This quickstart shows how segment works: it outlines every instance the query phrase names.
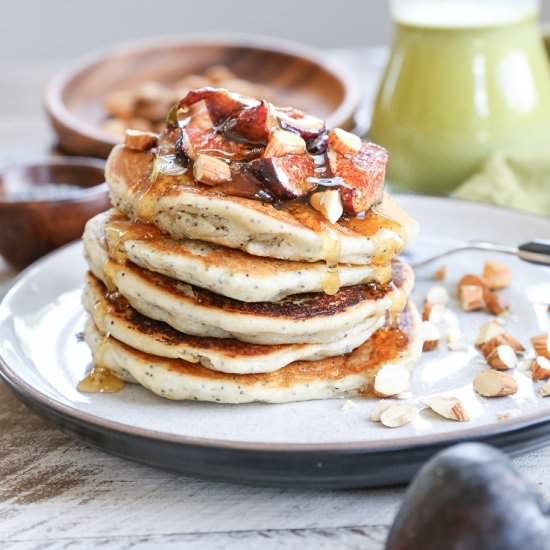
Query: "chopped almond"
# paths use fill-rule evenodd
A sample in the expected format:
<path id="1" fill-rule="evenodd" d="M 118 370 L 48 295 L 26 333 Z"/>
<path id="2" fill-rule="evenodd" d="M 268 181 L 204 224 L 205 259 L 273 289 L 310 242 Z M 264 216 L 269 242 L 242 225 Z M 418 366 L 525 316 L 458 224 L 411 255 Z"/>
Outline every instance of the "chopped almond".
<path id="1" fill-rule="evenodd" d="M 203 154 L 199 154 L 194 162 L 193 169 L 193 175 L 196 180 L 207 185 L 217 185 L 231 180 L 231 173 L 229 165 L 221 159 L 211 156 Z"/>
<path id="2" fill-rule="evenodd" d="M 461 422 L 469 421 L 470 419 L 464 405 L 460 399 L 451 395 L 435 395 L 437 396 L 432 396 L 422 399 L 422 403 L 429 407 L 432 411 L 441 416 L 448 419 Z"/>
<path id="3" fill-rule="evenodd" d="M 290 154 L 304 154 L 306 149 L 306 144 L 302 137 L 292 132 L 284 130 L 275 130 L 272 134 L 268 142 L 263 154 L 264 157 L 281 157 Z"/>
<path id="4" fill-rule="evenodd" d="M 507 370 L 516 367 L 518 363 L 518 359 L 514 350 L 511 346 L 504 344 L 497 346 L 487 357 L 488 364 L 493 368 L 499 370 Z"/>
<path id="5" fill-rule="evenodd" d="M 475 342 L 475 346 L 479 349 L 484 344 L 492 339 L 496 336 L 503 334 L 506 332 L 502 324 L 495 320 L 492 320 L 487 322 L 480 326 L 479 332 Z"/>
<path id="6" fill-rule="evenodd" d="M 485 304 L 483 296 L 484 294 L 484 290 L 482 286 L 466 284 L 464 284 L 458 287 L 458 299 L 461 306 L 464 311 L 475 311 L 483 309 Z"/>
<path id="7" fill-rule="evenodd" d="M 467 349 L 467 344 L 466 339 L 464 334 L 458 325 L 447 325 L 447 341 L 449 350 L 454 351 L 458 351 L 462 350 Z"/>
<path id="8" fill-rule="evenodd" d="M 483 356 L 487 359 L 493 352 L 496 348 L 502 345 L 506 345 L 511 347 L 515 353 L 521 353 L 525 351 L 525 349 L 520 342 L 504 331 L 503 333 L 493 337 L 492 339 L 482 344 L 479 349 Z"/>
<path id="9" fill-rule="evenodd" d="M 387 409 L 394 404 L 394 401 L 385 399 L 381 399 L 383 400 L 378 401 L 375 405 L 371 411 L 370 416 L 370 420 L 374 422 L 380 422 L 380 418 L 382 413 Z"/>
<path id="10" fill-rule="evenodd" d="M 518 390 L 518 383 L 512 376 L 506 373 L 489 369 L 477 375 L 474 380 L 473 386 L 475 391 L 480 395 L 486 397 L 501 397 L 515 394 Z"/>
<path id="11" fill-rule="evenodd" d="M 417 408 L 411 405 L 397 403 L 399 404 L 393 404 L 384 410 L 380 415 L 380 421 L 384 426 L 392 428 L 400 427 L 409 423 L 415 419 L 418 413 Z"/>
<path id="12" fill-rule="evenodd" d="M 491 314 L 496 315 L 500 315 L 506 311 L 506 307 L 499 296 L 489 288 L 485 287 L 483 291 L 483 299 L 488 310 Z"/>
<path id="13" fill-rule="evenodd" d="M 539 392 L 542 397 L 545 397 L 550 396 L 550 380 L 548 380 L 543 386 L 540 390 Z"/>
<path id="14" fill-rule="evenodd" d="M 550 359 L 550 333 L 545 333 L 531 338 L 531 341 L 536 354 L 545 358 Z"/>
<path id="15" fill-rule="evenodd" d="M 310 197 L 310 203 L 313 208 L 323 214 L 323 215 L 330 223 L 334 224 L 339 220 L 343 213 L 343 208 L 339 191 L 337 190 L 329 190 L 313 193 Z"/>
<path id="16" fill-rule="evenodd" d="M 431 351 L 437 348 L 439 341 L 441 337 L 441 334 L 437 326 L 427 320 L 422 323 L 421 331 L 423 339 L 423 351 L 426 352 Z"/>
<path id="17" fill-rule="evenodd" d="M 356 135 L 339 128 L 335 128 L 329 132 L 328 139 L 328 145 L 330 149 L 345 155 L 354 155 L 360 151 L 362 144 L 361 139 Z"/>
<path id="18" fill-rule="evenodd" d="M 125 135 L 125 146 L 133 150 L 143 152 L 155 147 L 158 143 L 158 135 L 151 132 L 147 132 L 131 129 L 127 129 Z"/>
<path id="19" fill-rule="evenodd" d="M 531 364 L 531 370 L 533 381 L 546 380 L 550 378 L 550 360 L 542 356 L 537 356 Z"/>
<path id="20" fill-rule="evenodd" d="M 512 272 L 508 266 L 498 261 L 487 261 L 484 265 L 482 275 L 482 279 L 489 288 L 495 290 L 506 288 L 511 284 L 512 278 Z"/>
<path id="21" fill-rule="evenodd" d="M 447 305 L 450 301 L 450 297 L 445 287 L 438 285 L 431 287 L 428 292 L 426 298 L 426 302 L 430 304 L 436 304 Z"/>
<path id="22" fill-rule="evenodd" d="M 438 281 L 442 281 L 446 279 L 448 272 L 448 270 L 446 266 L 442 266 L 436 270 L 433 275 L 434 280 Z"/>
<path id="23" fill-rule="evenodd" d="M 379 370 L 375 377 L 374 386 L 374 391 L 377 396 L 382 397 L 391 397 L 407 391 L 410 385 L 410 371 L 406 366 L 397 364 L 388 364 Z"/>

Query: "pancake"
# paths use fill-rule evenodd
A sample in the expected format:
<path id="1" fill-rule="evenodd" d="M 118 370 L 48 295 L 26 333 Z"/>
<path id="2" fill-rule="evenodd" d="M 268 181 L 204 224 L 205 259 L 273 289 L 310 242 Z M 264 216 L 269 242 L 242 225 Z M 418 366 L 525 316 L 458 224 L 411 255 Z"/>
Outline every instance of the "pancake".
<path id="1" fill-rule="evenodd" d="M 242 251 L 200 241 L 185 239 L 178 241 L 162 235 L 153 225 L 130 221 L 113 210 L 98 215 L 87 223 L 83 239 L 106 238 L 109 250 L 118 257 L 126 258 L 141 267 L 237 300 L 251 302 L 276 301 L 292 294 L 323 291 L 327 280 L 327 269 L 324 263 L 293 262 L 250 255 Z M 391 275 L 390 265 L 380 266 L 358 265 L 340 265 L 338 270 L 341 287 L 370 282 L 387 283 Z"/>
<path id="2" fill-rule="evenodd" d="M 216 372 L 183 360 L 168 359 L 140 352 L 110 337 L 102 337 L 91 320 L 86 327 L 85 336 L 94 356 L 95 363 L 109 369 L 118 376 L 128 381 L 138 383 L 159 396 L 174 400 L 193 400 L 233 404 L 258 401 L 272 403 L 347 397 L 366 392 L 372 387 L 374 376 L 384 366 L 390 364 L 403 364 L 412 369 L 421 354 L 422 340 L 419 333 L 420 319 L 412 303 L 408 305 L 400 316 L 397 327 L 384 327 L 375 332 L 372 337 L 350 354 L 316 361 L 298 361 L 272 373 L 239 375 Z"/>
<path id="3" fill-rule="evenodd" d="M 270 346 L 251 344 L 232 339 L 204 338 L 186 335 L 161 322 L 147 318 L 135 311 L 124 298 L 110 294 L 105 286 L 92 274 L 88 273 L 83 298 L 83 304 L 101 334 L 109 334 L 119 341 L 139 351 L 162 357 L 185 360 L 191 363 L 196 363 L 213 370 L 230 373 L 243 374 L 271 372 L 299 360 L 314 360 L 349 353 L 367 339 L 384 324 L 384 316 L 374 319 L 371 325 L 351 329 L 338 341 L 327 344 L 301 344 Z"/>
<path id="4" fill-rule="evenodd" d="M 110 260 L 104 243 L 99 239 L 85 239 L 85 252 L 91 272 L 112 290 L 117 290 L 140 313 L 150 318 L 164 322 L 176 329 L 190 335 L 220 338 L 232 338 L 257 344 L 326 343 L 338 341 L 350 328 L 372 323 L 372 318 L 378 318 L 391 308 L 400 312 L 412 287 L 414 278 L 412 270 L 404 263 L 397 261 L 392 262 L 392 283 L 381 285 L 371 283 L 343 288 L 335 295 L 320 293 L 301 294 L 290 296 L 279 302 L 261 302 L 253 303 L 237 301 L 141 268 L 130 262 L 122 264 Z"/>
<path id="5" fill-rule="evenodd" d="M 165 233 L 178 240 L 187 238 L 201 240 L 245 251 L 249 254 L 296 261 L 318 262 L 339 256 L 339 263 L 359 264 L 386 263 L 400 252 L 417 233 L 417 224 L 387 194 L 381 204 L 358 218 L 343 218 L 335 224 L 331 224 L 307 203 L 296 201 L 284 202 L 277 209 L 274 205 L 254 200 L 220 193 L 211 187 L 197 184 L 186 174 L 175 176 L 159 175 L 152 178 L 154 154 L 150 151 L 137 152 L 120 145 L 113 148 L 106 165 L 106 176 L 113 206 L 134 220 L 154 223 Z"/>

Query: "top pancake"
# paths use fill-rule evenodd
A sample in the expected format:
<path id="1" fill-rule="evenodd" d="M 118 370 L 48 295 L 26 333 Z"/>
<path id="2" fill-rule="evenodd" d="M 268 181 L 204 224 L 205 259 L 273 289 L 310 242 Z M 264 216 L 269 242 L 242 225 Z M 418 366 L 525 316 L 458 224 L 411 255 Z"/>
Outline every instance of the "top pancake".
<path id="1" fill-rule="evenodd" d="M 359 264 L 386 263 L 403 249 L 407 242 L 417 234 L 417 224 L 387 194 L 381 205 L 357 218 L 343 218 L 335 224 L 331 224 L 307 203 L 295 201 L 283 203 L 280 208 L 255 200 L 223 194 L 210 187 L 197 184 L 188 175 L 178 176 L 159 175 L 153 180 L 152 175 L 154 155 L 151 151 L 135 152 L 121 145 L 113 148 L 106 165 L 106 176 L 113 205 L 132 219 L 153 223 L 174 239 L 197 239 L 242 250 L 254 255 L 297 261 L 318 262 L 334 256 L 334 251 L 340 249 L 339 259 L 341 263 Z"/>

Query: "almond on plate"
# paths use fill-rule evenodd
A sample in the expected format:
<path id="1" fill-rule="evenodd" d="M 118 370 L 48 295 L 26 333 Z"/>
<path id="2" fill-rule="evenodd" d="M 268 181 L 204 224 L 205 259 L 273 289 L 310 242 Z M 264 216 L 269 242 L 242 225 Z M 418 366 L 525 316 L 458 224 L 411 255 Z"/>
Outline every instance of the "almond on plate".
<path id="1" fill-rule="evenodd" d="M 423 321 L 429 321 L 436 324 L 440 324 L 444 322 L 447 309 L 445 305 L 438 303 L 431 303 L 427 301 L 423 305 L 422 317 Z"/>
<path id="2" fill-rule="evenodd" d="M 423 339 L 423 352 L 431 351 L 437 348 L 438 345 L 441 338 L 441 333 L 438 327 L 434 324 L 428 321 L 423 321 L 421 328 L 421 332 Z"/>
<path id="3" fill-rule="evenodd" d="M 436 395 L 424 398 L 421 400 L 423 404 L 430 408 L 435 413 L 445 418 L 456 421 L 463 422 L 470 420 L 469 416 L 462 401 L 457 397 L 450 395 Z"/>
<path id="4" fill-rule="evenodd" d="M 513 348 L 510 345 L 502 344 L 495 347 L 491 353 L 486 358 L 488 363 L 493 369 L 502 370 L 507 370 L 516 367 L 518 363 L 518 358 Z"/>
<path id="5" fill-rule="evenodd" d="M 531 342 L 533 346 L 535 353 L 539 356 L 546 357 L 544 358 L 550 359 L 550 333 L 545 333 L 531 338 Z"/>
<path id="6" fill-rule="evenodd" d="M 500 335 L 505 333 L 506 331 L 503 326 L 499 321 L 495 320 L 490 320 L 480 326 L 478 334 L 475 343 L 476 348 L 480 349 L 482 346 L 484 344 L 496 336 Z"/>
<path id="7" fill-rule="evenodd" d="M 483 294 L 483 299 L 485 303 L 487 310 L 492 314 L 497 316 L 503 314 L 507 309 L 507 307 L 502 300 L 502 299 L 498 294 L 494 292 L 488 287 L 484 287 Z"/>
<path id="8" fill-rule="evenodd" d="M 395 403 L 394 401 L 386 399 L 382 399 L 377 402 L 371 411 L 370 416 L 370 420 L 374 422 L 380 422 L 381 415 L 384 411 Z"/>
<path id="9" fill-rule="evenodd" d="M 539 393 L 542 397 L 545 397 L 550 396 L 550 380 L 548 380 L 543 386 L 540 390 Z"/>
<path id="10" fill-rule="evenodd" d="M 496 290 L 508 287 L 512 281 L 512 272 L 508 266 L 498 261 L 487 261 L 484 265 L 482 273 L 482 278 L 485 284 L 491 289 Z"/>
<path id="11" fill-rule="evenodd" d="M 512 376 L 506 373 L 491 369 L 479 373 L 475 378 L 473 385 L 475 391 L 480 395 L 486 397 L 498 397 L 511 395 L 516 393 L 518 389 L 518 383 Z"/>
<path id="12" fill-rule="evenodd" d="M 458 287 L 458 299 L 461 306 L 464 311 L 477 311 L 483 309 L 485 305 L 484 296 L 484 290 L 482 286 L 465 284 Z"/>
<path id="13" fill-rule="evenodd" d="M 448 271 L 448 269 L 446 266 L 442 266 L 436 270 L 433 275 L 434 280 L 438 281 L 442 281 L 446 279 Z"/>
<path id="14" fill-rule="evenodd" d="M 412 405 L 397 403 L 399 404 L 393 404 L 386 408 L 380 415 L 380 421 L 384 426 L 392 428 L 400 427 L 409 423 L 414 420 L 418 413 L 417 408 Z"/>
<path id="15" fill-rule="evenodd" d="M 408 390 L 410 383 L 411 374 L 410 371 L 406 366 L 398 364 L 387 364 L 379 370 L 375 377 L 374 386 L 374 391 L 377 396 L 382 397 L 389 397 L 398 395 Z"/>
<path id="16" fill-rule="evenodd" d="M 448 292 L 446 288 L 440 285 L 437 285 L 430 288 L 426 296 L 426 303 L 433 305 L 437 304 L 446 305 L 450 302 L 450 297 Z"/>
<path id="17" fill-rule="evenodd" d="M 532 377 L 534 381 L 545 380 L 550 379 L 550 359 L 543 356 L 538 356 L 532 361 L 531 365 L 531 369 Z"/>

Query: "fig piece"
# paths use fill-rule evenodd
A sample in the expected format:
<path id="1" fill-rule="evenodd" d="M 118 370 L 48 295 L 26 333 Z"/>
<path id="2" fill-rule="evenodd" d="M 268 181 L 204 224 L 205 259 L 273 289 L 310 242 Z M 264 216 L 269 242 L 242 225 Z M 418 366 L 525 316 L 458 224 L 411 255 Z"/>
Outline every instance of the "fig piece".
<path id="1" fill-rule="evenodd" d="M 508 458 L 501 452 L 484 444 L 474 443 L 463 443 L 441 451 L 425 464 L 407 490 L 401 507 L 390 531 L 385 550 L 462 550 L 466 549 L 487 550 L 515 550 L 522 548 L 533 550 L 543 550 L 548 548 L 550 539 L 550 511 L 539 493 L 519 475 Z"/>
<path id="2" fill-rule="evenodd" d="M 259 145 L 266 145 L 268 141 L 275 124 L 270 112 L 269 104 L 265 101 L 261 101 L 259 105 L 246 108 L 229 117 L 222 126 L 222 133 L 228 139 L 240 143 Z"/>
<path id="3" fill-rule="evenodd" d="M 250 146 L 225 139 L 223 135 L 219 134 L 213 129 L 205 129 L 184 127 L 181 131 L 181 135 L 177 142 L 176 148 L 178 156 L 185 157 L 195 160 L 200 153 L 224 158 L 228 160 L 235 161 L 249 160 L 259 157 L 262 151 L 261 147 Z"/>
<path id="4" fill-rule="evenodd" d="M 328 155 L 331 169 L 334 175 L 339 177 L 346 183 L 341 188 L 342 202 L 346 213 L 356 215 L 369 209 L 382 201 L 384 188 L 385 170 L 388 159 L 388 153 L 384 148 L 372 143 L 363 143 L 359 152 L 354 155 L 348 155 L 329 148 Z"/>
<path id="5" fill-rule="evenodd" d="M 302 155 L 287 155 L 280 157 L 261 158 L 250 162 L 247 169 L 255 178 L 263 184 L 266 189 L 278 198 L 287 200 L 294 199 L 305 196 L 315 189 L 316 184 L 308 180 L 314 176 L 314 160 L 308 155 Z"/>
<path id="6" fill-rule="evenodd" d="M 302 137 L 306 143 L 315 141 L 325 130 L 325 122 L 316 117 L 306 114 L 298 109 L 290 108 L 275 108 L 274 113 L 277 118 L 282 129 L 296 133 Z"/>
<path id="7" fill-rule="evenodd" d="M 250 98 L 246 98 L 237 94 L 232 93 L 227 90 L 209 87 L 199 88 L 200 89 L 190 90 L 179 102 L 179 107 L 188 108 L 196 103 L 200 101 L 204 101 L 211 119 L 215 126 L 219 126 L 233 114 L 243 109 L 260 105 L 260 101 Z"/>

